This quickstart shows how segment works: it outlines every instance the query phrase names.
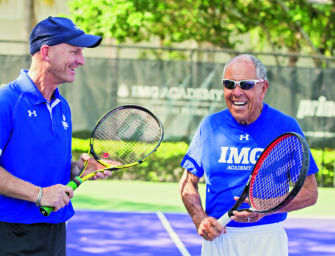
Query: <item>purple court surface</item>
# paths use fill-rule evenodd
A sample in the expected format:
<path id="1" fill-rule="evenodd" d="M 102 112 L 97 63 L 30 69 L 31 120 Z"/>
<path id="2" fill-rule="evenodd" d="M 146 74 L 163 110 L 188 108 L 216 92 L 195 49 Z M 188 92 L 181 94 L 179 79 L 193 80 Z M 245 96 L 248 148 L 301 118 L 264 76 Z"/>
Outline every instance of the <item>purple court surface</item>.
<path id="1" fill-rule="evenodd" d="M 187 214 L 170 213 L 140 213 L 104 211 L 89 211 L 79 210 L 73 218 L 67 223 L 67 256 L 128 256 L 132 255 L 141 256 L 172 256 L 176 255 L 189 256 L 189 255 L 196 256 L 200 255 L 201 245 L 201 239 L 197 234 L 194 226 L 190 218 Z M 284 223 L 289 239 L 289 256 L 335 256 L 335 219 L 323 219 L 290 217 Z"/>

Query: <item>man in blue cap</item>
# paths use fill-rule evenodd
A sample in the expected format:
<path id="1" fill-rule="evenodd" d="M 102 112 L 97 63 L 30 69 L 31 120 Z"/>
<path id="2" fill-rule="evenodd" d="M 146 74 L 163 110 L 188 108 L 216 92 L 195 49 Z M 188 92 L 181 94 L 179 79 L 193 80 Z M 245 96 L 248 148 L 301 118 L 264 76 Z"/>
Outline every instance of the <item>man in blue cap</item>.
<path id="1" fill-rule="evenodd" d="M 58 86 L 63 83 L 70 83 L 74 81 L 77 68 L 85 64 L 83 49 L 96 47 L 101 43 L 102 37 L 88 34 L 77 27 L 70 19 L 59 17 L 50 17 L 38 23 L 32 31 L 30 38 L 30 52 L 32 56 L 32 61 L 29 70 L 21 70 L 19 77 L 0 89 L 0 121 L 1 125 L 0 134 L 0 255 L 57 255 L 62 256 L 66 255 L 66 235 L 65 222 L 74 215 L 74 211 L 70 199 L 73 195 L 73 190 L 67 184 L 71 176 L 75 176 L 83 166 L 85 161 L 88 161 L 87 171 L 102 167 L 87 155 L 83 154 L 78 162 L 72 162 L 71 147 L 72 128 L 70 107 L 67 102 L 58 91 Z M 44 217 L 39 211 L 39 205 L 54 206 L 54 212 L 48 217 Z M 101 174 L 97 174 L 94 179 L 110 176 L 110 171 Z"/>

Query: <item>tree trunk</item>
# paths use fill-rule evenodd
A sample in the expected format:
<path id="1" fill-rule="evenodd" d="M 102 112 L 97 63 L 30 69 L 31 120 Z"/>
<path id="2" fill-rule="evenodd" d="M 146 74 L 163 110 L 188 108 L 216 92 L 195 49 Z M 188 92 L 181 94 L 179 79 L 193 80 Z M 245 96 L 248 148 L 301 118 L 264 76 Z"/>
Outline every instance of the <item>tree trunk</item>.
<path id="1" fill-rule="evenodd" d="M 29 42 L 29 37 L 33 28 L 36 24 L 35 5 L 35 0 L 25 0 L 24 3 L 25 7 L 24 5 L 24 35 L 25 41 Z M 28 55 L 29 53 L 29 44 L 26 44 L 26 51 Z"/>

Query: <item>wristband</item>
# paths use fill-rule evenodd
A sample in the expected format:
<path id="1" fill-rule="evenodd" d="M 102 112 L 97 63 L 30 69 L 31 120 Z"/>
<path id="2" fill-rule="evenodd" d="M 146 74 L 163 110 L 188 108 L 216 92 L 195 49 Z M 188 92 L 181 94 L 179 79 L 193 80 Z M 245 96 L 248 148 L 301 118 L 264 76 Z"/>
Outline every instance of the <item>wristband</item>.
<path id="1" fill-rule="evenodd" d="M 39 191 L 37 199 L 35 203 L 36 207 L 39 207 L 40 206 L 43 193 L 42 189 L 43 188 L 39 187 Z"/>

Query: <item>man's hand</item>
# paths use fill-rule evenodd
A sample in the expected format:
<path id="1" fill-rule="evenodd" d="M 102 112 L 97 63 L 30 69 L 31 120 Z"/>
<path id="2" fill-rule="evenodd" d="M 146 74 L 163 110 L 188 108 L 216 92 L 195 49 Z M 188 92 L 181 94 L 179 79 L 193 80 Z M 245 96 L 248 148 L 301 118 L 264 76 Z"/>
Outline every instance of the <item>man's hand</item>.
<path id="1" fill-rule="evenodd" d="M 263 218 L 263 217 L 267 215 L 265 214 L 254 212 L 253 212 L 246 210 L 242 210 L 244 211 L 233 211 L 233 215 L 231 218 L 231 220 L 238 222 L 247 223 L 252 222 L 256 222 Z M 249 200 L 247 197 L 244 202 L 244 203 L 248 203 L 250 206 Z M 238 197 L 234 197 L 234 200 L 236 201 L 240 198 Z"/>
<path id="2" fill-rule="evenodd" d="M 54 207 L 54 211 L 57 211 L 65 206 L 69 204 L 70 200 L 73 196 L 73 190 L 71 187 L 64 185 L 58 184 L 48 187 L 46 187 L 42 188 L 43 193 L 41 201 L 41 205 L 46 206 Z"/>
<path id="3" fill-rule="evenodd" d="M 206 240 L 212 241 L 213 240 L 217 237 L 221 235 L 222 233 L 226 233 L 226 230 L 215 218 L 211 217 L 207 217 L 203 219 L 198 228 L 198 234 L 204 238 Z"/>
<path id="4" fill-rule="evenodd" d="M 89 158 L 91 157 L 86 153 L 85 153 L 80 156 L 80 157 L 75 168 L 81 170 L 85 164 L 86 161 L 87 163 L 87 165 L 82 175 L 80 176 L 84 177 L 89 174 L 98 170 L 101 170 L 105 168 L 105 166 L 101 164 L 93 158 Z M 90 180 L 104 179 L 112 175 L 112 171 L 105 171 L 101 172 L 97 172 Z"/>

